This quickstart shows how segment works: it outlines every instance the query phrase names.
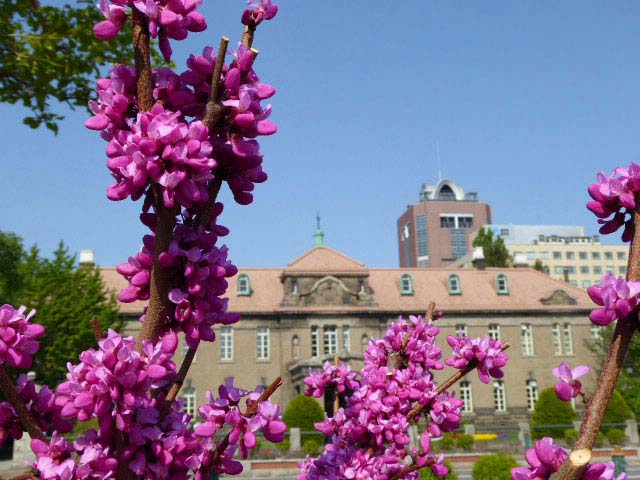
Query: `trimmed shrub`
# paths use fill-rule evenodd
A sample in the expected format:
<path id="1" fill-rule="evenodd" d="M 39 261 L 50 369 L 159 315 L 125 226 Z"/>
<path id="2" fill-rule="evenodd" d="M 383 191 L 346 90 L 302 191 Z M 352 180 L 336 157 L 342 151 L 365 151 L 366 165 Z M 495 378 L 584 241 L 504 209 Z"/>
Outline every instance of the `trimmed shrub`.
<path id="1" fill-rule="evenodd" d="M 599 448 L 603 446 L 604 445 L 605 437 L 604 433 L 601 431 L 599 431 L 596 439 L 594 445 Z"/>
<path id="2" fill-rule="evenodd" d="M 420 474 L 420 480 L 458 480 L 458 476 L 453 470 L 451 462 L 445 459 L 445 465 L 448 469 L 448 474 L 444 477 L 437 477 L 432 471 L 430 467 L 423 468 L 419 470 Z"/>
<path id="3" fill-rule="evenodd" d="M 531 424 L 532 438 L 536 440 L 545 437 L 562 438 L 567 425 L 571 425 L 573 420 L 578 417 L 570 403 L 561 401 L 557 396 L 553 388 L 542 389 L 533 411 Z M 540 428 L 533 428 L 539 426 L 549 426 L 552 425 L 562 425 L 558 427 Z"/>
<path id="4" fill-rule="evenodd" d="M 313 457 L 315 457 L 319 455 L 322 449 L 321 445 L 317 442 L 314 440 L 306 440 L 303 444 L 303 449 L 304 453 Z"/>
<path id="5" fill-rule="evenodd" d="M 472 475 L 474 480 L 511 480 L 511 469 L 518 466 L 518 464 L 515 459 L 508 455 L 500 453 L 484 456 L 473 465 Z"/>
<path id="6" fill-rule="evenodd" d="M 575 429 L 568 429 L 564 431 L 564 439 L 568 447 L 572 447 L 574 444 L 578 436 L 578 431 Z"/>
<path id="7" fill-rule="evenodd" d="M 615 389 L 603 418 L 603 424 L 612 423 L 623 423 L 627 420 L 633 418 L 633 413 L 632 411 L 620 393 Z M 612 429 L 619 429 L 619 427 L 608 427 L 604 425 L 601 430 L 606 434 Z"/>
<path id="8" fill-rule="evenodd" d="M 461 434 L 457 437 L 456 441 L 456 445 L 457 447 L 462 449 L 468 451 L 472 450 L 475 442 L 474 437 L 470 435 L 466 434 Z"/>
<path id="9" fill-rule="evenodd" d="M 450 451 L 454 448 L 455 444 L 455 440 L 451 434 L 444 434 L 442 438 L 439 440 L 438 444 L 442 451 L 446 451 L 444 452 Z"/>
<path id="10" fill-rule="evenodd" d="M 607 439 L 612 446 L 621 446 L 625 444 L 626 440 L 626 435 L 624 430 L 616 428 L 611 428 L 605 435 Z"/>
<path id="11" fill-rule="evenodd" d="M 290 440 L 288 439 L 284 439 L 281 443 L 275 444 L 277 449 L 281 452 L 288 452 L 290 448 Z"/>
<path id="12" fill-rule="evenodd" d="M 290 428 L 298 428 L 303 432 L 308 432 L 315 431 L 314 424 L 324 420 L 324 412 L 321 406 L 314 398 L 303 395 L 298 395 L 289 403 L 284 413 L 283 422 Z M 324 435 L 319 432 L 311 434 L 301 434 L 301 443 L 304 444 L 306 440 L 313 440 L 319 444 L 324 444 Z"/>

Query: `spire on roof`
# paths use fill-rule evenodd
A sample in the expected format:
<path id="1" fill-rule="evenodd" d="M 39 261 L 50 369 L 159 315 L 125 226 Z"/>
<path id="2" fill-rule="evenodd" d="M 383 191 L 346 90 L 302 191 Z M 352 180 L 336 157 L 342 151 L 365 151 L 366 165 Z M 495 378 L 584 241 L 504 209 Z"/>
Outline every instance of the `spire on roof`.
<path id="1" fill-rule="evenodd" d="M 324 238 L 324 234 L 320 227 L 320 218 L 319 211 L 316 215 L 317 228 L 315 233 L 314 236 L 314 247 L 318 247 L 325 246 Z"/>

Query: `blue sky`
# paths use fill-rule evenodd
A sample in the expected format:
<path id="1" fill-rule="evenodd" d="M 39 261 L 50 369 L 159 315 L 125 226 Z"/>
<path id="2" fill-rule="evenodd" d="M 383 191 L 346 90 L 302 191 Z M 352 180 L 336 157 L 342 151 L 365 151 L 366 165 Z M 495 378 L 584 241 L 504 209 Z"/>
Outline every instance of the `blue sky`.
<path id="1" fill-rule="evenodd" d="M 273 116 L 280 133 L 262 142 L 269 182 L 257 186 L 255 203 L 244 208 L 228 202 L 220 222 L 232 229 L 227 241 L 233 261 L 240 266 L 284 266 L 312 245 L 316 211 L 320 212 L 328 245 L 373 266 L 398 266 L 395 221 L 409 203 L 417 202 L 420 184 L 438 179 L 435 145 L 438 141 L 443 173 L 493 206 L 495 223 L 584 224 L 589 234 L 596 233 L 595 218 L 585 209 L 586 187 L 598 171 L 639 160 L 640 140 L 640 32 L 637 27 L 640 3 L 628 1 L 503 2 L 347 1 L 320 2 L 281 0 L 279 16 L 259 29 L 254 46 L 261 50 L 256 70 L 263 80 L 277 87 Z M 95 249 L 98 263 L 103 266 L 119 264 L 138 249 L 145 229 L 137 222 L 139 203 L 107 201 L 105 191 L 111 180 L 106 167 L 105 142 L 83 127 L 86 111 L 69 112 L 58 136 L 21 125 L 22 108 L 0 104 L 0 136 L 4 150 L 0 180 L 0 229 L 19 233 L 28 245 L 35 243 L 48 255 L 62 239 L 74 250 Z M 181 71 L 189 52 L 200 52 L 205 43 L 217 45 L 221 34 L 229 35 L 236 44 L 241 32 L 239 17 L 245 3 L 238 0 L 205 0 L 202 10 L 209 20 L 209 30 L 174 45 L 174 58 Z"/>

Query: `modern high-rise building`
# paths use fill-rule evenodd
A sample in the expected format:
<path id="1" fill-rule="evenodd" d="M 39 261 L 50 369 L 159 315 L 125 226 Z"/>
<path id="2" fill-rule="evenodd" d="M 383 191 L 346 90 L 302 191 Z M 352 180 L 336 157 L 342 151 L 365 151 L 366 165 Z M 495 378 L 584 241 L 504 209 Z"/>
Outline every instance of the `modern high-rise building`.
<path id="1" fill-rule="evenodd" d="M 480 202 L 476 192 L 466 193 L 460 185 L 448 179 L 444 179 L 435 184 L 423 184 L 420 193 L 420 202 L 408 206 L 406 211 L 397 221 L 399 263 L 402 268 L 421 268 L 445 266 L 471 251 L 471 234 L 484 225 L 492 223 L 492 211 L 490 205 Z"/>

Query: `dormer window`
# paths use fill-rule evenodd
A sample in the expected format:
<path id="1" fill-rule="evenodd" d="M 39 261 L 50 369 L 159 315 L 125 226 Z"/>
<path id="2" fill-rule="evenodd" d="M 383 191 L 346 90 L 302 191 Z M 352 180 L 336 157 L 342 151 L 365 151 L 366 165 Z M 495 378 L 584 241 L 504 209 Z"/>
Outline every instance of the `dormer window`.
<path id="1" fill-rule="evenodd" d="M 365 281 L 363 280 L 359 280 L 358 289 L 358 293 L 360 294 L 364 294 L 365 292 Z"/>
<path id="2" fill-rule="evenodd" d="M 237 285 L 237 296 L 250 296 L 252 292 L 250 282 L 249 276 L 243 273 L 238 276 Z"/>
<path id="3" fill-rule="evenodd" d="M 449 294 L 452 295 L 461 295 L 462 293 L 460 280 L 458 275 L 454 274 L 448 276 L 448 284 Z"/>
<path id="4" fill-rule="evenodd" d="M 413 283 L 412 278 L 409 274 L 403 274 L 401 277 L 401 295 L 413 295 L 414 293 Z"/>
<path id="5" fill-rule="evenodd" d="M 496 278 L 496 282 L 497 292 L 500 295 L 508 295 L 509 293 L 509 288 L 507 276 L 503 274 L 498 274 Z"/>
<path id="6" fill-rule="evenodd" d="M 293 279 L 295 280 L 291 280 L 291 294 L 294 295 L 298 294 L 298 284 L 297 280 Z"/>

